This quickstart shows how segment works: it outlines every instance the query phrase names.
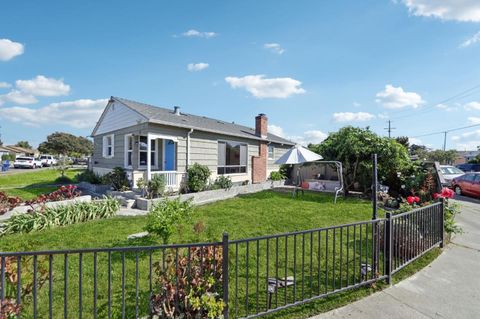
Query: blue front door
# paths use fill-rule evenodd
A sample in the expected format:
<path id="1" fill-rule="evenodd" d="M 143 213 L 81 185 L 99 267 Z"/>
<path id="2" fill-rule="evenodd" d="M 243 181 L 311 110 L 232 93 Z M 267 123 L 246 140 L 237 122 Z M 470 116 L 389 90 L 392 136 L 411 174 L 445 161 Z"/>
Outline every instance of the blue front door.
<path id="1" fill-rule="evenodd" d="M 175 170 L 175 143 L 171 140 L 164 140 L 165 145 L 164 152 L 165 157 L 164 160 L 164 170 L 169 171 Z"/>

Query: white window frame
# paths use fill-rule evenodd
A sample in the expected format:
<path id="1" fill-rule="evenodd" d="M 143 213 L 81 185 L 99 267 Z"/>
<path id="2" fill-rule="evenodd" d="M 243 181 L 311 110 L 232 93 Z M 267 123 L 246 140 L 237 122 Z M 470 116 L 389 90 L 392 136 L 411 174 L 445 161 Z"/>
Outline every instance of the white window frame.
<path id="1" fill-rule="evenodd" d="M 270 144 L 269 144 L 267 149 L 268 155 L 267 155 L 269 160 L 271 160 L 275 159 L 275 146 Z M 272 149 L 271 156 L 270 155 L 270 148 Z"/>
<path id="2" fill-rule="evenodd" d="M 133 166 L 133 147 L 134 143 L 133 136 L 132 134 L 126 134 L 124 138 L 124 167 L 127 168 L 132 168 Z M 128 156 L 130 152 L 131 154 L 132 164 L 130 165 L 128 165 Z M 130 150 L 129 148 L 129 139 L 132 139 L 131 148 Z"/>
<path id="3" fill-rule="evenodd" d="M 151 145 L 155 144 L 155 151 L 152 151 L 151 149 L 151 153 L 155 153 L 154 159 L 155 157 L 155 165 L 152 165 L 151 168 L 158 169 L 158 139 L 152 139 L 151 142 L 152 143 Z M 147 137 L 147 142 L 148 144 L 148 139 L 149 137 L 145 135 L 140 135 L 138 141 L 138 167 L 141 168 L 147 168 L 147 165 L 140 165 L 140 153 L 143 152 L 147 153 L 148 155 L 146 156 L 151 156 L 151 154 L 148 154 L 148 150 L 146 151 L 141 151 L 140 148 L 140 138 L 143 137 Z M 147 162 L 148 164 L 148 159 Z"/>
<path id="4" fill-rule="evenodd" d="M 232 140 L 217 140 L 217 151 L 218 149 L 218 144 L 221 143 L 235 143 L 246 146 L 246 164 L 244 165 L 226 165 L 222 166 L 218 165 L 218 155 L 217 158 L 217 175 L 229 176 L 242 175 L 248 175 L 249 173 L 249 167 L 248 163 L 249 155 L 249 144 L 244 142 L 240 142 Z M 242 167 L 245 166 L 245 172 L 233 173 L 218 173 L 218 169 L 221 167 Z"/>
<path id="5" fill-rule="evenodd" d="M 103 136 L 102 141 L 102 154 L 104 158 L 113 158 L 114 156 L 114 134 L 111 134 Z M 107 141 L 109 137 L 111 141 L 111 145 L 107 145 Z M 111 153 L 109 156 L 107 149 L 110 148 L 111 148 Z"/>

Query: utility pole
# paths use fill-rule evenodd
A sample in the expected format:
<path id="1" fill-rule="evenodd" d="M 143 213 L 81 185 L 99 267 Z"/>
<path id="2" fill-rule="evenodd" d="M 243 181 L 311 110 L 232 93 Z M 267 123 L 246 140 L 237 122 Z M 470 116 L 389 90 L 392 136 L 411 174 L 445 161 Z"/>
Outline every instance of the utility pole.
<path id="1" fill-rule="evenodd" d="M 387 128 L 383 128 L 388 131 L 388 137 L 391 138 L 391 134 L 392 130 L 397 129 L 392 127 L 391 126 L 391 120 L 388 120 L 388 126 Z"/>
<path id="2" fill-rule="evenodd" d="M 443 151 L 446 151 L 447 135 L 448 132 L 446 131 L 442 132 L 444 133 L 444 140 L 443 147 Z"/>

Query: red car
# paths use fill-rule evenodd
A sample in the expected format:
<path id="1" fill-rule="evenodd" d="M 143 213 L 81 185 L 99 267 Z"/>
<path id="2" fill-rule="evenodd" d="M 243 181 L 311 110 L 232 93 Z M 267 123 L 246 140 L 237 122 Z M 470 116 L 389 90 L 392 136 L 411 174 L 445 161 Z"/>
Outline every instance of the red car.
<path id="1" fill-rule="evenodd" d="M 452 187 L 456 194 L 461 195 L 468 195 L 478 197 L 480 197 L 480 172 L 474 172 L 470 173 L 467 173 L 461 176 L 457 177 L 452 180 Z"/>

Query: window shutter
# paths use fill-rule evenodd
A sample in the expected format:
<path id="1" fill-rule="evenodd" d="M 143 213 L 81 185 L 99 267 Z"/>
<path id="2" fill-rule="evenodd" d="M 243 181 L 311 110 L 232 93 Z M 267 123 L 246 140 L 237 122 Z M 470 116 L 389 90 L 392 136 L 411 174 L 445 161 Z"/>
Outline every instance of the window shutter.
<path id="1" fill-rule="evenodd" d="M 218 166 L 225 166 L 226 154 L 226 143 L 222 142 L 219 142 L 218 145 Z"/>
<path id="2" fill-rule="evenodd" d="M 243 144 L 241 144 L 240 147 L 240 165 L 242 166 L 246 166 L 247 164 L 247 145 Z"/>

